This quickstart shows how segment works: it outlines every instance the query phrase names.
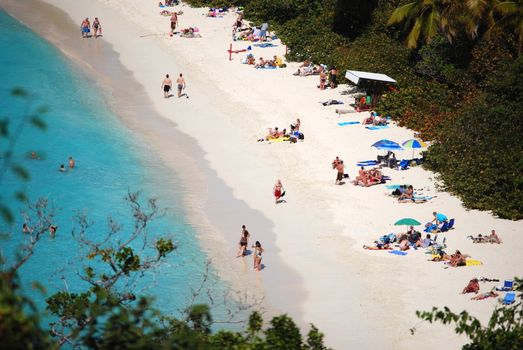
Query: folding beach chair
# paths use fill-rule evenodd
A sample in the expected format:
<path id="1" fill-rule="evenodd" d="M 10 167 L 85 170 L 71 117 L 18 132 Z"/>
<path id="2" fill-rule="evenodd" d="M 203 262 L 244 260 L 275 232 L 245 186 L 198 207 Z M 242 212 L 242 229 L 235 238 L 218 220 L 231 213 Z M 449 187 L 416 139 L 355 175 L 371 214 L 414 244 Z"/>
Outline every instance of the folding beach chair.
<path id="1" fill-rule="evenodd" d="M 503 304 L 506 305 L 510 305 L 514 303 L 515 301 L 515 293 L 511 292 L 506 294 L 503 300 Z"/>
<path id="2" fill-rule="evenodd" d="M 445 232 L 449 230 L 449 222 L 447 221 L 445 221 L 439 229 L 440 232 Z"/>
<path id="3" fill-rule="evenodd" d="M 513 291 L 514 285 L 514 284 L 513 280 L 505 280 L 503 286 L 500 286 L 496 287 L 496 290 L 510 292 L 508 291 Z"/>
<path id="4" fill-rule="evenodd" d="M 407 170 L 409 166 L 409 160 L 403 159 L 403 161 L 402 159 L 398 165 L 398 169 L 401 170 Z"/>

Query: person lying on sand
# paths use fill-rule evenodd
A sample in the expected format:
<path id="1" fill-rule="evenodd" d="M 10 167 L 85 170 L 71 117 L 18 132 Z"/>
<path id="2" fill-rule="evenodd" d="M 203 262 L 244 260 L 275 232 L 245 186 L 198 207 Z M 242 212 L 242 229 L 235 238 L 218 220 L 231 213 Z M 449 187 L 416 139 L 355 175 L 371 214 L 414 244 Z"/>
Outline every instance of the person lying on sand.
<path id="1" fill-rule="evenodd" d="M 270 62 L 265 60 L 264 60 L 262 56 L 261 58 L 260 56 L 258 64 L 255 65 L 255 68 L 263 68 Z"/>
<path id="2" fill-rule="evenodd" d="M 266 137 L 265 139 L 268 140 L 272 139 L 276 139 L 280 137 L 280 133 L 278 127 L 273 128 L 275 129 L 269 128 L 269 133 Z"/>
<path id="3" fill-rule="evenodd" d="M 477 294 L 478 293 L 480 288 L 478 279 L 477 278 L 473 278 L 475 279 L 470 280 L 467 286 L 463 289 L 462 294 L 473 293 Z"/>
<path id="4" fill-rule="evenodd" d="M 392 248 L 389 243 L 383 244 L 379 243 L 375 243 L 375 246 L 371 246 L 363 245 L 363 249 L 370 250 L 392 250 Z"/>
<path id="5" fill-rule="evenodd" d="M 494 291 L 488 291 L 490 292 L 483 293 L 471 298 L 471 300 L 483 300 L 491 297 L 494 298 L 498 297 L 500 295 Z"/>
<path id="6" fill-rule="evenodd" d="M 463 254 L 458 250 L 456 250 L 454 254 L 452 254 L 449 258 L 448 265 L 450 265 L 452 267 L 466 266 L 466 258 L 471 256 L 470 255 L 464 254 Z"/>
<path id="7" fill-rule="evenodd" d="M 398 201 L 412 200 L 414 196 L 414 192 L 413 187 L 412 185 L 409 185 L 406 190 L 406 191 L 401 194 L 398 198 Z"/>
<path id="8" fill-rule="evenodd" d="M 382 174 L 380 170 L 376 168 L 368 170 L 364 170 L 364 167 L 361 167 L 361 168 L 358 175 L 354 181 L 353 182 L 354 185 L 358 185 L 362 186 L 367 187 L 381 183 L 383 180 Z"/>
<path id="9" fill-rule="evenodd" d="M 480 234 L 476 237 L 470 236 L 466 237 L 473 240 L 473 243 L 485 243 L 500 244 L 503 242 L 502 241 L 496 233 L 495 230 L 492 230 L 490 235 L 486 236 L 484 236 Z"/>

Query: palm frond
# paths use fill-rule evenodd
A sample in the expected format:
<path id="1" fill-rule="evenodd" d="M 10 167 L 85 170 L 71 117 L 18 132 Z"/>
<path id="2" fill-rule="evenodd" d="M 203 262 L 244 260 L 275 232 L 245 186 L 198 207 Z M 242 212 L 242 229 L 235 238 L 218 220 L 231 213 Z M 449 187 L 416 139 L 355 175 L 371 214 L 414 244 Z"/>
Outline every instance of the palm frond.
<path id="1" fill-rule="evenodd" d="M 421 33 L 422 22 L 422 18 L 418 17 L 415 22 L 407 38 L 407 46 L 410 48 L 416 48 L 418 43 L 419 38 Z"/>
<path id="2" fill-rule="evenodd" d="M 419 3 L 416 1 L 412 1 L 414 2 L 409 3 L 398 8 L 393 12 L 386 25 L 390 25 L 403 22 L 405 18 L 409 17 L 411 15 L 413 8 Z"/>

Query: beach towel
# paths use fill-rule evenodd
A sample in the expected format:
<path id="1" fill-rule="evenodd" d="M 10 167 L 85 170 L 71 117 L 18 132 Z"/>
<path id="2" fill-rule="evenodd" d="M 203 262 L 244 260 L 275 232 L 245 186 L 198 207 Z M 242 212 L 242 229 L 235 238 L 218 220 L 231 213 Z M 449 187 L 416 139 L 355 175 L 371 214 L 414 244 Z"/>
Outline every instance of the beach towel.
<path id="1" fill-rule="evenodd" d="M 264 43 L 258 44 L 254 44 L 254 46 L 262 48 L 272 47 L 276 47 L 279 46 L 271 43 L 265 42 Z"/>
<path id="2" fill-rule="evenodd" d="M 366 129 L 373 130 L 380 130 L 385 129 L 390 127 L 388 125 L 384 125 L 382 126 L 367 126 Z"/>
<path id="3" fill-rule="evenodd" d="M 262 67 L 256 67 L 256 69 L 275 69 L 278 67 L 272 66 L 266 66 Z"/>
<path id="4" fill-rule="evenodd" d="M 372 164 L 376 165 L 377 163 L 377 161 L 375 160 L 365 160 L 363 161 L 358 161 L 358 163 L 367 164 Z"/>
<path id="5" fill-rule="evenodd" d="M 415 196 L 411 199 L 415 202 L 429 201 L 430 200 L 434 197 L 431 196 Z"/>
<path id="6" fill-rule="evenodd" d="M 351 125 L 360 124 L 360 122 L 356 121 L 352 121 L 350 122 L 339 122 L 338 125 L 340 126 L 344 126 Z"/>
<path id="7" fill-rule="evenodd" d="M 403 256 L 407 255 L 407 252 L 402 251 L 398 250 L 393 250 L 388 252 L 391 254 L 393 254 Z"/>
<path id="8" fill-rule="evenodd" d="M 466 259 L 466 266 L 474 266 L 483 265 L 483 263 L 481 261 L 472 259 Z"/>
<path id="9" fill-rule="evenodd" d="M 281 137 L 276 139 L 272 139 L 266 140 L 269 142 L 278 142 L 289 141 L 290 138 L 288 137 Z"/>
<path id="10" fill-rule="evenodd" d="M 395 184 L 391 185 L 386 185 L 385 188 L 394 190 L 395 189 L 400 189 L 402 185 L 398 185 Z"/>
<path id="11" fill-rule="evenodd" d="M 361 167 L 364 166 L 362 167 L 371 166 L 376 166 L 377 164 L 377 162 L 375 161 L 363 161 L 358 163 L 357 162 L 357 166 Z"/>

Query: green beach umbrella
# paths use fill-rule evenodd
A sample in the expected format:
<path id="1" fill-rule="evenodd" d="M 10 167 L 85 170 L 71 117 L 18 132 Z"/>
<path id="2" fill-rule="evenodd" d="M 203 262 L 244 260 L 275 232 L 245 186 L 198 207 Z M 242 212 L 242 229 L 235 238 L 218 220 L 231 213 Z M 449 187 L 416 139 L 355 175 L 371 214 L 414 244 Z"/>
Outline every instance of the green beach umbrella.
<path id="1" fill-rule="evenodd" d="M 404 218 L 399 220 L 393 225 L 399 225 L 416 226 L 421 225 L 421 223 L 414 219 L 410 218 Z"/>

